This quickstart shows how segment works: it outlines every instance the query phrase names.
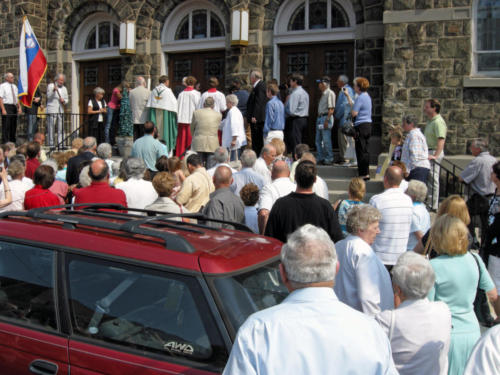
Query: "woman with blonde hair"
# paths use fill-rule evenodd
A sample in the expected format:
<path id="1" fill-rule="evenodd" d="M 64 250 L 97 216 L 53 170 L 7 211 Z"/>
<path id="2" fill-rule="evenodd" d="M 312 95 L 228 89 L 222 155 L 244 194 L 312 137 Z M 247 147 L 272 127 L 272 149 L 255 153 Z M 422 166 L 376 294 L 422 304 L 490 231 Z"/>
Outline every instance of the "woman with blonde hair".
<path id="1" fill-rule="evenodd" d="M 347 216 L 348 212 L 353 206 L 361 204 L 366 192 L 366 183 L 362 178 L 356 177 L 351 179 L 348 188 L 348 199 L 337 200 L 333 206 L 334 210 L 338 213 L 338 221 L 344 236 L 349 236 L 346 225 L 347 221 Z"/>
<path id="2" fill-rule="evenodd" d="M 451 195 L 444 200 L 440 205 L 437 214 L 437 219 L 445 214 L 458 218 L 467 226 L 470 224 L 470 217 L 466 203 L 463 198 L 458 195 Z M 429 230 L 416 245 L 413 251 L 422 254 L 428 254 L 430 258 L 434 258 L 437 254 L 435 250 L 432 247 L 432 242 L 430 239 L 430 235 L 431 231 Z M 472 246 L 472 236 L 468 233 L 468 246 Z"/>
<path id="3" fill-rule="evenodd" d="M 462 375 L 466 364 L 474 346 L 480 336 L 480 330 L 479 323 L 474 312 L 473 302 L 478 288 L 484 290 L 494 307 L 496 314 L 500 314 L 500 302 L 496 288 L 481 258 L 468 251 L 469 239 L 469 233 L 465 223 L 460 219 L 450 214 L 444 214 L 436 220 L 430 231 L 432 246 L 439 255 L 430 261 L 436 275 L 436 280 L 428 296 L 430 301 L 442 301 L 447 304 L 452 314 L 452 329 L 450 347 L 448 357 L 449 366 L 448 375 Z"/>

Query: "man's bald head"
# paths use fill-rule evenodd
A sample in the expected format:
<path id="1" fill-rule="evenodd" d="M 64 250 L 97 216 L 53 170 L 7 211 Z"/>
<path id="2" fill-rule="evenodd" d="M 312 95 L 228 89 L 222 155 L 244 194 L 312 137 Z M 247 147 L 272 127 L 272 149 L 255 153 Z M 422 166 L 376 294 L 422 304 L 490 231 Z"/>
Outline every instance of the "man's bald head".
<path id="1" fill-rule="evenodd" d="M 288 165 L 285 161 L 281 160 L 278 160 L 273 163 L 272 172 L 272 179 L 274 180 L 278 178 L 285 177 L 289 177 L 290 173 L 290 171 Z"/>
<path id="2" fill-rule="evenodd" d="M 402 169 L 396 166 L 390 166 L 386 171 L 384 177 L 384 181 L 386 185 L 386 188 L 397 187 L 399 187 L 403 178 L 403 173 Z"/>
<path id="3" fill-rule="evenodd" d="M 214 172 L 213 181 L 216 188 L 229 187 L 231 184 L 233 179 L 232 178 L 232 174 L 231 169 L 226 166 L 218 166 Z"/>
<path id="4" fill-rule="evenodd" d="M 109 168 L 107 164 L 104 160 L 100 159 L 99 159 L 92 162 L 89 169 L 89 175 L 94 182 L 99 182 L 106 181 L 109 177 Z"/>

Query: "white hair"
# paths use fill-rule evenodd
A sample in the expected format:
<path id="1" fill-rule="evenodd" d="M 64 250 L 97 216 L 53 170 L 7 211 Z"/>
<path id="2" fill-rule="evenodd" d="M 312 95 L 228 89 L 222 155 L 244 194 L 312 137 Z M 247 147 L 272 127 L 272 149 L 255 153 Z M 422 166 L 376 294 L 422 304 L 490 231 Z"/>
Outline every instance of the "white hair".
<path id="1" fill-rule="evenodd" d="M 146 168 L 145 164 L 143 160 L 139 158 L 135 158 L 131 157 L 126 160 L 124 168 L 125 173 L 127 177 L 127 179 L 132 178 L 142 179 L 144 175 Z"/>
<path id="2" fill-rule="evenodd" d="M 345 75 L 341 75 L 338 77 L 338 81 L 339 80 L 345 84 L 348 84 L 349 80 L 349 78 Z"/>
<path id="3" fill-rule="evenodd" d="M 229 158 L 229 154 L 227 149 L 223 147 L 220 147 L 216 149 L 214 153 L 214 159 L 215 159 L 217 163 L 224 163 L 228 162 Z"/>
<path id="4" fill-rule="evenodd" d="M 262 73 L 260 69 L 255 69 L 257 68 L 253 69 L 252 69 L 250 73 L 250 77 L 257 79 L 262 79 Z"/>
<path id="5" fill-rule="evenodd" d="M 104 89 L 100 87 L 96 87 L 93 91 L 94 95 L 100 94 L 104 94 L 105 92 L 105 90 Z"/>
<path id="6" fill-rule="evenodd" d="M 136 84 L 135 82 L 136 87 L 142 86 L 146 87 L 146 81 L 143 76 L 139 76 L 137 77 L 136 78 Z"/>
<path id="7" fill-rule="evenodd" d="M 4 80 L 8 80 L 6 79 L 11 76 L 14 77 L 13 73 L 9 72 L 8 72 L 4 74 Z"/>
<path id="8" fill-rule="evenodd" d="M 249 167 L 249 168 L 253 167 L 257 159 L 257 155 L 256 155 L 255 151 L 254 151 L 250 149 L 245 149 L 247 150 L 244 150 L 240 157 L 240 162 L 241 160 L 242 167 Z"/>
<path id="9" fill-rule="evenodd" d="M 393 284 L 398 286 L 407 299 L 422 299 L 427 296 L 435 281 L 435 273 L 429 261 L 423 256 L 411 251 L 409 251 L 402 254 L 398 259 L 396 265 L 392 268 Z"/>
<path id="10" fill-rule="evenodd" d="M 337 256 L 334 244 L 325 230 L 310 224 L 306 224 L 298 229 L 289 236 L 281 251 L 281 261 L 284 267 L 289 280 L 293 284 L 307 284 L 334 280 L 336 273 Z"/>
<path id="11" fill-rule="evenodd" d="M 230 102 L 233 106 L 237 106 L 238 104 L 238 100 L 237 96 L 233 94 L 230 94 L 226 96 L 226 101 Z"/>
<path id="12" fill-rule="evenodd" d="M 90 169 L 89 165 L 88 165 L 83 168 L 82 169 L 79 176 L 79 183 L 81 187 L 85 187 L 90 186 L 90 185 L 92 181 L 91 177 L 89 175 L 89 169 Z"/>
<path id="13" fill-rule="evenodd" d="M 102 159 L 109 159 L 112 155 L 112 146 L 108 143 L 101 143 L 97 148 L 97 156 Z"/>
<path id="14" fill-rule="evenodd" d="M 382 217 L 380 211 L 376 208 L 370 205 L 366 204 L 362 204 L 360 205 L 356 205 L 349 209 L 347 213 L 346 226 L 347 231 L 353 235 L 357 235 L 359 231 L 363 231 L 367 229 L 370 224 L 380 221 Z"/>
<path id="15" fill-rule="evenodd" d="M 408 184 L 408 187 L 406 191 L 406 194 L 413 198 L 415 202 L 424 202 L 426 198 L 428 189 L 427 188 L 426 184 L 421 181 L 417 180 L 410 180 Z"/>
<path id="16" fill-rule="evenodd" d="M 472 141 L 471 145 L 476 148 L 479 148 L 481 152 L 484 152 L 488 150 L 488 141 L 485 139 L 481 138 L 477 138 Z"/>

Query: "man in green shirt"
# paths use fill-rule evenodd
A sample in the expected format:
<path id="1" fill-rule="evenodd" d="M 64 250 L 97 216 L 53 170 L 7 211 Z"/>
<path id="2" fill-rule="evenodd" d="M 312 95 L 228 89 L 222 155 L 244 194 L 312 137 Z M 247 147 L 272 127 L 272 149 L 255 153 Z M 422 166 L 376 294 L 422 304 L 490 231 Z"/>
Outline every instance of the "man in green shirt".
<path id="1" fill-rule="evenodd" d="M 430 99 L 425 102 L 423 111 L 428 120 L 424 133 L 429 151 L 429 160 L 440 163 L 444 157 L 444 150 L 447 128 L 446 124 L 440 113 L 441 106 L 438 100 L 434 99 Z M 439 179 L 440 169 L 438 165 L 431 163 L 431 171 L 428 178 L 429 192 L 429 199 L 431 200 L 433 209 L 437 209 L 439 201 Z"/>

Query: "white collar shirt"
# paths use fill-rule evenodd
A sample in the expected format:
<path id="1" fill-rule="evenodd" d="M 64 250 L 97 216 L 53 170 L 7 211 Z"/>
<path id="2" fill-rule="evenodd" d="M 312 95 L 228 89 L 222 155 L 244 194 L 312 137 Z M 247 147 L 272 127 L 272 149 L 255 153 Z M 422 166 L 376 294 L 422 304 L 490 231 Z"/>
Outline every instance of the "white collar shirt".
<path id="1" fill-rule="evenodd" d="M 289 374 L 328 375 L 338 374 L 341 368 L 342 373 L 353 375 L 388 375 L 397 374 L 391 354 L 390 344 L 388 338 L 374 320 L 352 309 L 339 301 L 331 288 L 302 288 L 294 291 L 280 304 L 258 312 L 249 317 L 239 330 L 223 375 L 240 374 L 278 375 Z"/>
<path id="2" fill-rule="evenodd" d="M 402 149 L 401 161 L 404 163 L 408 171 L 410 171 L 418 167 L 430 169 L 430 163 L 428 159 L 428 148 L 427 143 L 425 137 L 419 128 L 413 128 L 407 135 L 405 139 Z"/>
<path id="3" fill-rule="evenodd" d="M 153 187 L 152 183 L 143 179 L 129 178 L 128 180 L 120 183 L 116 185 L 116 188 L 121 190 L 125 193 L 128 207 L 131 208 L 143 209 L 148 206 L 154 203 L 157 199 L 158 195 Z"/>
<path id="4" fill-rule="evenodd" d="M 270 211 L 276 200 L 287 195 L 296 190 L 296 185 L 290 181 L 289 177 L 282 177 L 276 179 L 270 184 L 265 185 L 259 194 L 259 209 L 265 209 Z"/>
<path id="5" fill-rule="evenodd" d="M 46 99 L 47 103 L 46 112 L 47 114 L 64 113 L 64 106 L 68 103 L 69 99 L 68 92 L 66 86 L 61 86 L 57 85 L 55 92 L 54 89 L 54 83 L 50 83 L 47 87 L 47 97 Z M 61 97 L 65 103 L 60 102 Z"/>
<path id="6" fill-rule="evenodd" d="M 400 190 L 400 188 L 388 188 L 383 193 L 373 196 L 368 203 L 378 209 L 381 213 L 382 217 L 379 223 L 380 231 L 375 240 L 372 246 L 373 249 L 382 262 L 387 265 L 394 265 L 401 254 L 406 251 L 410 229 L 413 210 L 413 204 L 411 198 Z"/>
<path id="7" fill-rule="evenodd" d="M 0 212 L 9 211 L 20 211 L 24 210 L 24 201 L 25 193 L 32 188 L 27 184 L 21 180 L 15 180 L 9 181 L 9 188 L 11 189 L 12 201 L 9 205 L 0 208 Z M 0 199 L 5 199 L 5 192 L 2 184 L 0 187 Z"/>
<path id="8" fill-rule="evenodd" d="M 193 114 L 199 104 L 201 95 L 199 91 L 195 90 L 184 90 L 179 94 L 178 99 L 178 117 L 177 119 L 178 123 L 190 124 L 192 121 Z"/>
<path id="9" fill-rule="evenodd" d="M 217 163 L 215 166 L 207 170 L 208 175 L 210 175 L 210 177 L 213 177 L 216 169 L 220 166 L 225 166 L 231 169 L 232 174 L 236 174 L 237 172 L 237 170 L 231 167 L 230 164 L 226 163 Z"/>
<path id="10" fill-rule="evenodd" d="M 369 244 L 359 237 L 351 235 L 345 239 L 340 241 L 335 244 L 339 265 L 339 271 L 337 274 L 334 289 L 336 294 L 340 300 L 355 309 L 368 315 L 373 316 L 381 311 L 394 308 L 393 290 L 390 276 L 387 270 L 375 254 Z"/>
<path id="11" fill-rule="evenodd" d="M 198 109 L 199 109 L 203 108 L 206 98 L 211 97 L 214 99 L 214 110 L 221 113 L 225 111 L 227 108 L 225 95 L 221 92 L 217 90 L 218 91 L 212 92 L 207 91 L 202 94 L 198 104 Z"/>
<path id="12" fill-rule="evenodd" d="M 3 82 L 0 86 L 0 98 L 2 99 L 4 104 L 15 105 L 16 105 L 18 101 L 17 97 L 18 93 L 18 89 L 17 86 L 8 82 Z"/>
<path id="13" fill-rule="evenodd" d="M 329 198 L 329 193 L 328 186 L 324 179 L 323 180 L 320 176 L 316 176 L 316 181 L 313 185 L 313 192 L 320 197 L 325 199 L 328 200 Z"/>
<path id="14" fill-rule="evenodd" d="M 265 184 L 267 184 L 271 183 L 272 179 L 271 178 L 271 172 L 268 166 L 265 161 L 262 157 L 259 157 L 253 167 L 253 170 L 262 176 L 264 179 Z"/>
<path id="15" fill-rule="evenodd" d="M 431 302 L 426 298 L 416 300 L 406 300 L 396 309 L 383 311 L 375 317 L 390 339 L 393 358 L 397 369 L 401 375 L 439 374 L 444 375 L 448 374 L 448 354 L 452 324 L 450 311 L 445 302 Z M 487 371 L 480 374 L 488 374 Z"/>
<path id="16" fill-rule="evenodd" d="M 222 147 L 230 149 L 238 149 L 247 144 L 246 137 L 244 126 L 244 122 L 243 117 L 240 111 L 237 107 L 232 107 L 227 113 L 226 117 L 223 121 L 222 126 Z M 236 136 L 236 143 L 235 147 L 231 147 L 232 140 L 233 136 Z"/>
<path id="17" fill-rule="evenodd" d="M 497 374 L 500 367 L 500 325 L 496 325 L 485 332 L 474 348 L 470 356 L 463 375 L 476 375 Z"/>

